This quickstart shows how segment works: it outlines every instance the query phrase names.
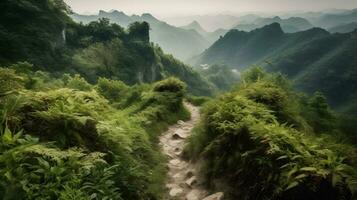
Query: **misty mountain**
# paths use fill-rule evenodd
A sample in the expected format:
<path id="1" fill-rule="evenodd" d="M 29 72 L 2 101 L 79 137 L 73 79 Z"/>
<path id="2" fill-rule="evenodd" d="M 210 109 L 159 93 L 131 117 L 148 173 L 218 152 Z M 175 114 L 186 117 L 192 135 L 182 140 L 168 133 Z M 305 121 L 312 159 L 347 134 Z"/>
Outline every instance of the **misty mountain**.
<path id="1" fill-rule="evenodd" d="M 237 29 L 243 31 L 249 31 L 274 23 L 279 23 L 281 26 L 284 32 L 291 33 L 306 30 L 312 28 L 313 26 L 309 21 L 303 18 L 299 17 L 292 17 L 285 19 L 279 18 L 281 17 L 275 16 L 277 17 L 269 18 L 258 18 L 252 22 L 250 23 L 243 23 L 239 22 L 236 26 L 233 27 L 233 29 Z"/>
<path id="2" fill-rule="evenodd" d="M 350 10 L 342 12 L 326 14 L 318 18 L 314 23 L 314 25 L 325 28 L 330 28 L 335 27 L 340 25 L 345 24 L 356 22 L 357 22 L 357 9 L 353 9 L 355 10 Z"/>
<path id="3" fill-rule="evenodd" d="M 136 15 L 129 16 L 122 12 L 116 11 L 108 12 L 100 11 L 98 15 L 85 15 L 73 14 L 72 17 L 75 21 L 80 22 L 87 23 L 96 20 L 100 18 L 108 18 L 112 23 L 116 23 L 122 26 L 127 27 L 131 23 L 137 21 L 141 22 L 144 21 L 148 22 L 150 25 L 150 35 L 151 41 L 160 45 L 164 51 L 172 54 L 176 57 L 180 59 L 185 60 L 190 57 L 198 54 L 210 45 L 204 36 L 200 35 L 197 31 L 193 30 L 188 30 L 170 25 L 165 22 L 159 20 L 149 14 L 144 14 L 140 16 Z"/>
<path id="4" fill-rule="evenodd" d="M 323 92 L 328 98 L 332 105 L 342 110 L 357 110 L 352 100 L 357 97 L 357 31 L 344 34 L 331 34 L 325 30 L 320 28 L 315 28 L 300 32 L 294 33 L 284 33 L 281 27 L 277 22 L 259 29 L 249 32 L 234 30 L 230 31 L 199 56 L 190 61 L 197 65 L 204 64 L 225 64 L 239 70 L 243 70 L 252 65 L 256 64 L 261 65 L 272 71 L 279 71 L 285 74 L 294 81 L 296 87 L 308 93 L 312 93 L 318 90 Z"/>
<path id="5" fill-rule="evenodd" d="M 218 29 L 212 32 L 209 32 L 204 29 L 197 21 L 194 21 L 189 24 L 185 26 L 183 26 L 179 27 L 188 30 L 193 30 L 197 32 L 205 38 L 209 43 L 210 46 L 212 44 L 222 36 L 223 36 L 229 31 L 225 29 Z"/>
<path id="6" fill-rule="evenodd" d="M 197 21 L 205 30 L 210 31 L 214 31 L 218 29 L 228 29 L 230 28 L 239 21 L 239 17 L 227 14 L 219 14 L 217 15 L 195 15 L 191 16 L 173 17 L 164 18 L 163 20 L 167 22 L 176 26 L 184 26 L 192 22 L 193 21 Z"/>
<path id="7" fill-rule="evenodd" d="M 354 31 L 356 28 L 357 30 L 357 22 L 351 22 L 353 23 L 349 23 L 336 26 L 329 29 L 328 30 L 329 32 L 334 33 L 348 33 Z"/>
<path id="8" fill-rule="evenodd" d="M 198 32 L 198 33 L 202 35 L 206 35 L 208 32 L 203 28 L 202 27 L 197 21 L 194 21 L 189 24 L 184 26 L 179 27 L 187 30 L 194 30 Z"/>

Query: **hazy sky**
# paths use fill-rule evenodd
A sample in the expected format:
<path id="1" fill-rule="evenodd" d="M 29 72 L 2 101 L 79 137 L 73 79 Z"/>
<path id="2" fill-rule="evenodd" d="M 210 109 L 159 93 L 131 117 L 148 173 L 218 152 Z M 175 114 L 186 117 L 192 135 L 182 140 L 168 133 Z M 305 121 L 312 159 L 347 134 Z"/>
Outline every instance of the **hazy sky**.
<path id="1" fill-rule="evenodd" d="M 65 0 L 66 3 L 70 5 L 75 12 L 82 13 L 97 13 L 99 9 L 108 11 L 112 9 L 123 11 L 128 14 L 134 14 L 151 13 L 157 16 L 168 17 L 178 15 L 213 14 L 228 12 L 234 13 L 251 12 L 265 12 L 288 11 L 299 11 L 297 10 L 313 11 L 336 8 L 357 8 L 357 0 Z"/>

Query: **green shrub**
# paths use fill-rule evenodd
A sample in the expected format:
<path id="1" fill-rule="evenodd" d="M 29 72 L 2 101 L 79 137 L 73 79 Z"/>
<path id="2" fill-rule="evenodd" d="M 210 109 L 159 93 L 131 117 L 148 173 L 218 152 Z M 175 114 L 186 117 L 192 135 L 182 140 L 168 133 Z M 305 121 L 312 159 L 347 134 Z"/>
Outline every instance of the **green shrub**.
<path id="1" fill-rule="evenodd" d="M 129 87 L 124 83 L 122 81 L 112 80 L 104 78 L 99 78 L 96 86 L 98 86 L 96 88 L 100 94 L 104 96 L 106 98 L 111 101 L 118 101 L 121 99 L 119 98 L 123 98 L 127 95 Z"/>
<path id="2" fill-rule="evenodd" d="M 90 91 L 92 88 L 92 86 L 82 77 L 78 74 L 77 74 L 72 77 L 70 77 L 68 78 L 68 82 L 66 84 L 67 87 L 70 88 L 79 90 L 84 91 Z"/>
<path id="3" fill-rule="evenodd" d="M 196 96 L 188 95 L 187 97 L 186 95 L 186 100 L 192 104 L 196 106 L 202 106 L 202 105 L 210 100 L 211 100 L 211 98 L 203 96 Z"/>
<path id="4" fill-rule="evenodd" d="M 185 83 L 176 78 L 171 77 L 164 80 L 157 82 L 154 86 L 154 91 L 159 92 L 171 92 L 182 93 L 185 91 L 186 87 Z"/>
<path id="5" fill-rule="evenodd" d="M 20 76 L 15 73 L 15 70 L 12 69 L 0 68 L 0 96 L 5 95 L 8 93 L 12 91 L 15 91 L 24 88 L 24 79 Z"/>

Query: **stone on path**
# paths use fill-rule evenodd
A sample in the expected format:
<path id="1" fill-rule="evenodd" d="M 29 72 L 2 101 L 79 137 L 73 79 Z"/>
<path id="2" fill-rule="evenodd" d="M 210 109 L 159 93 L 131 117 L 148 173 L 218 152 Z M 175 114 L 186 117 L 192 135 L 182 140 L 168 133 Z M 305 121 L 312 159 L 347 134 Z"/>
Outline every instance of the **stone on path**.
<path id="1" fill-rule="evenodd" d="M 169 193 L 169 194 L 171 197 L 175 197 L 183 193 L 183 189 L 181 188 L 172 188 Z"/>
<path id="2" fill-rule="evenodd" d="M 191 187 L 192 188 L 197 182 L 197 180 L 195 176 L 193 176 L 190 178 L 185 182 L 187 186 Z"/>
<path id="3" fill-rule="evenodd" d="M 222 200 L 224 196 L 224 193 L 223 192 L 219 192 L 208 196 L 203 199 L 204 200 Z"/>
<path id="4" fill-rule="evenodd" d="M 182 134 L 178 133 L 174 133 L 172 136 L 173 139 L 177 140 L 181 139 L 185 139 L 187 137 Z"/>
<path id="5" fill-rule="evenodd" d="M 178 159 L 174 159 L 170 161 L 170 164 L 174 165 L 178 165 L 182 162 Z"/>
<path id="6" fill-rule="evenodd" d="M 186 196 L 185 200 L 201 200 L 203 195 L 202 191 L 198 189 L 194 189 L 190 191 Z"/>
<path id="7" fill-rule="evenodd" d="M 181 120 L 180 120 L 176 123 L 180 125 L 186 124 L 185 123 L 185 122 Z"/>

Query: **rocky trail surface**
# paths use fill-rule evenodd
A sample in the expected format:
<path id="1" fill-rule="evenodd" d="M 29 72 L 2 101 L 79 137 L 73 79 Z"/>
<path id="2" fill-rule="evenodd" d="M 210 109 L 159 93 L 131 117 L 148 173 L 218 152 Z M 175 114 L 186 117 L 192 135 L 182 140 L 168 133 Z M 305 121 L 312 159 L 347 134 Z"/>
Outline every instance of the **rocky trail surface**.
<path id="1" fill-rule="evenodd" d="M 185 107 L 191 112 L 191 120 L 184 122 L 180 121 L 175 125 L 171 126 L 167 131 L 160 136 L 160 144 L 162 151 L 168 158 L 168 178 L 166 186 L 168 188 L 169 194 L 165 200 L 221 200 L 223 197 L 223 193 L 219 192 L 211 195 L 202 187 L 202 184 L 196 175 L 195 164 L 191 163 L 187 161 L 182 158 L 182 152 L 185 142 L 186 138 L 190 135 L 193 128 L 198 122 L 200 118 L 199 108 L 192 105 L 188 103 L 185 103 Z"/>

